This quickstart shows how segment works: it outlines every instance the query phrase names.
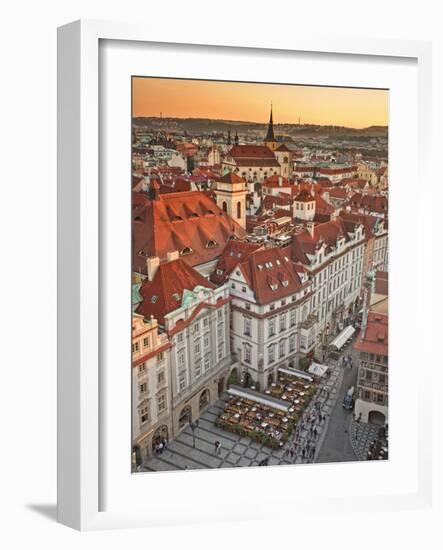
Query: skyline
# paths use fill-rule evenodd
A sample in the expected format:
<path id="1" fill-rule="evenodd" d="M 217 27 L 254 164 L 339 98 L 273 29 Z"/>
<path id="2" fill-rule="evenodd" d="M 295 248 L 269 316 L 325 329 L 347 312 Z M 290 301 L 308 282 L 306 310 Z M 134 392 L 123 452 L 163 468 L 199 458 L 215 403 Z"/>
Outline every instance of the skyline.
<path id="1" fill-rule="evenodd" d="M 274 124 L 298 124 L 311 124 L 344 126 L 354 128 L 364 128 L 375 125 L 380 126 L 388 126 L 388 90 L 345 88 L 297 85 L 251 83 L 142 77 L 133 77 L 133 117 L 159 117 L 161 112 L 164 118 L 204 118 L 259 123 L 268 123 L 271 103 L 273 108 Z"/>

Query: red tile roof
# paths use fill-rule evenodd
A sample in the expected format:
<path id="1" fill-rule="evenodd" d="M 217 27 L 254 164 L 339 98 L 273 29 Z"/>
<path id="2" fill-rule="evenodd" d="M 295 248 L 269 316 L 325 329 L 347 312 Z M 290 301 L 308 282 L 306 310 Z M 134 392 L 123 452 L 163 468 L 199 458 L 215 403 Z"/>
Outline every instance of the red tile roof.
<path id="1" fill-rule="evenodd" d="M 227 155 L 233 158 L 235 162 L 238 166 L 278 167 L 280 166 L 272 150 L 263 145 L 236 145 L 230 149 Z"/>
<path id="2" fill-rule="evenodd" d="M 149 319 L 152 314 L 160 324 L 164 324 L 164 316 L 177 309 L 181 306 L 183 294 L 184 290 L 192 290 L 199 285 L 211 289 L 215 288 L 215 285 L 207 280 L 194 269 L 181 259 L 161 264 L 156 272 L 152 281 L 145 279 L 142 284 L 139 291 L 143 299 L 137 308 L 136 312 Z"/>
<path id="3" fill-rule="evenodd" d="M 226 281 L 233 270 L 240 262 L 244 261 L 251 254 L 262 247 L 262 245 L 243 241 L 229 241 L 225 249 L 219 259 L 215 269 L 211 277 L 212 281 L 217 284 L 221 284 Z M 222 274 L 218 274 L 217 271 L 222 271 Z"/>
<path id="4" fill-rule="evenodd" d="M 146 193 L 133 193 L 133 269 L 139 272 L 146 273 L 146 258 L 157 255 L 160 259 L 165 259 L 168 252 L 179 251 L 189 248 L 190 252 L 183 255 L 183 260 L 191 266 L 199 265 L 215 259 L 220 255 L 231 238 L 243 239 L 246 235 L 246 231 L 212 201 L 208 193 L 196 191 L 177 193 L 170 193 L 160 196 L 159 200 L 151 200 Z"/>
<path id="5" fill-rule="evenodd" d="M 364 335 L 360 333 L 354 345 L 355 349 L 360 352 L 373 353 L 379 355 L 388 356 L 388 315 L 382 313 L 369 311 L 366 328 Z"/>
<path id="6" fill-rule="evenodd" d="M 276 247 L 258 250 L 249 256 L 246 261 L 239 264 L 239 268 L 253 291 L 257 302 L 261 304 L 265 304 L 285 297 L 298 291 L 302 285 L 298 274 L 291 260 L 291 252 L 289 247 L 281 248 Z"/>
<path id="7" fill-rule="evenodd" d="M 313 237 L 308 230 L 294 235 L 292 245 L 292 256 L 294 260 L 308 265 L 310 261 L 307 255 L 314 255 L 316 248 L 322 241 L 328 247 L 335 246 L 338 237 L 343 236 L 348 242 L 349 238 L 348 233 L 352 231 L 356 224 L 347 222 L 340 218 L 323 223 L 315 224 L 313 231 Z"/>
<path id="8" fill-rule="evenodd" d="M 273 152 L 269 147 L 262 145 L 236 145 L 229 150 L 228 155 L 236 159 L 245 158 L 264 158 L 275 159 L 275 156 Z"/>
<path id="9" fill-rule="evenodd" d="M 232 183 L 230 184 L 239 183 L 243 183 L 245 182 L 244 178 L 243 178 L 239 176 L 234 172 L 227 172 L 224 176 L 220 177 L 217 177 L 216 181 L 224 183 Z"/>
<path id="10" fill-rule="evenodd" d="M 311 192 L 310 193 L 307 189 L 303 189 L 295 196 L 295 200 L 299 202 L 311 202 L 315 200 L 315 198 Z"/>
<path id="11" fill-rule="evenodd" d="M 380 213 L 384 213 L 388 211 L 388 200 L 386 196 L 375 195 L 371 195 L 359 193 L 355 193 L 350 199 L 350 205 L 359 208 L 363 208 L 375 212 Z"/>
<path id="12" fill-rule="evenodd" d="M 290 187 L 291 184 L 289 182 L 286 178 L 281 176 L 275 175 L 265 178 L 265 179 L 262 184 L 263 187 L 269 187 L 273 188 L 282 187 Z"/>
<path id="13" fill-rule="evenodd" d="M 291 152 L 285 144 L 281 144 L 276 150 L 276 151 L 283 152 Z"/>

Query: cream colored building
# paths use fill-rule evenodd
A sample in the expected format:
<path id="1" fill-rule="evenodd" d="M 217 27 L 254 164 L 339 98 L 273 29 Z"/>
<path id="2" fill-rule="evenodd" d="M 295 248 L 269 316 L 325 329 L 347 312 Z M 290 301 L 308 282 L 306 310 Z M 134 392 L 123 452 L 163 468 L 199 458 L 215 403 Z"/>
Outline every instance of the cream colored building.
<path id="1" fill-rule="evenodd" d="M 136 466 L 151 455 L 160 442 L 169 440 L 172 436 L 171 413 L 171 388 L 169 368 L 169 360 L 170 346 L 166 334 L 159 334 L 157 320 L 153 318 L 146 321 L 143 316 L 134 313 L 132 323 L 132 391 L 133 409 L 132 422 L 133 444 L 133 466 Z"/>

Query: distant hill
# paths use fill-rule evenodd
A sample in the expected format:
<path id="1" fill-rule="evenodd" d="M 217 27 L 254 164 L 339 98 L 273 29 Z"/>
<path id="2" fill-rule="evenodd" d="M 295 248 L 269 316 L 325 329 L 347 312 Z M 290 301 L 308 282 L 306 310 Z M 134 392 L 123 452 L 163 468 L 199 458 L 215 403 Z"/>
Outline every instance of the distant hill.
<path id="1" fill-rule="evenodd" d="M 267 124 L 242 121 L 222 120 L 221 119 L 158 117 L 137 117 L 133 119 L 134 126 L 146 126 L 153 130 L 184 131 L 194 134 L 226 133 L 230 130 L 231 134 L 236 132 L 243 133 L 250 132 L 265 133 L 267 128 Z M 342 137 L 346 136 L 365 137 L 369 138 L 374 137 L 388 137 L 388 128 L 385 126 L 371 126 L 361 129 L 338 126 L 319 125 L 309 124 L 274 124 L 275 134 L 280 135 L 297 136 L 301 137 L 332 136 Z"/>

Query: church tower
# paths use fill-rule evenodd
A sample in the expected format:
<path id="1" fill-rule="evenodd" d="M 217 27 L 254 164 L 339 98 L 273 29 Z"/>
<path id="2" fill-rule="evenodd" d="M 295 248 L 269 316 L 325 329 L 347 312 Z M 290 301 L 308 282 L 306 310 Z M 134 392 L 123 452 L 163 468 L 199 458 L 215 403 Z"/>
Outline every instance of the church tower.
<path id="1" fill-rule="evenodd" d="M 270 118 L 267 133 L 264 140 L 264 144 L 270 149 L 273 151 L 278 147 L 278 143 L 276 140 L 274 135 L 273 118 L 272 103 L 271 105 Z"/>
<path id="2" fill-rule="evenodd" d="M 245 229 L 246 227 L 246 197 L 247 193 L 245 180 L 233 172 L 229 172 L 217 180 L 215 188 L 216 202 L 217 206 L 227 213 L 229 216 Z"/>

